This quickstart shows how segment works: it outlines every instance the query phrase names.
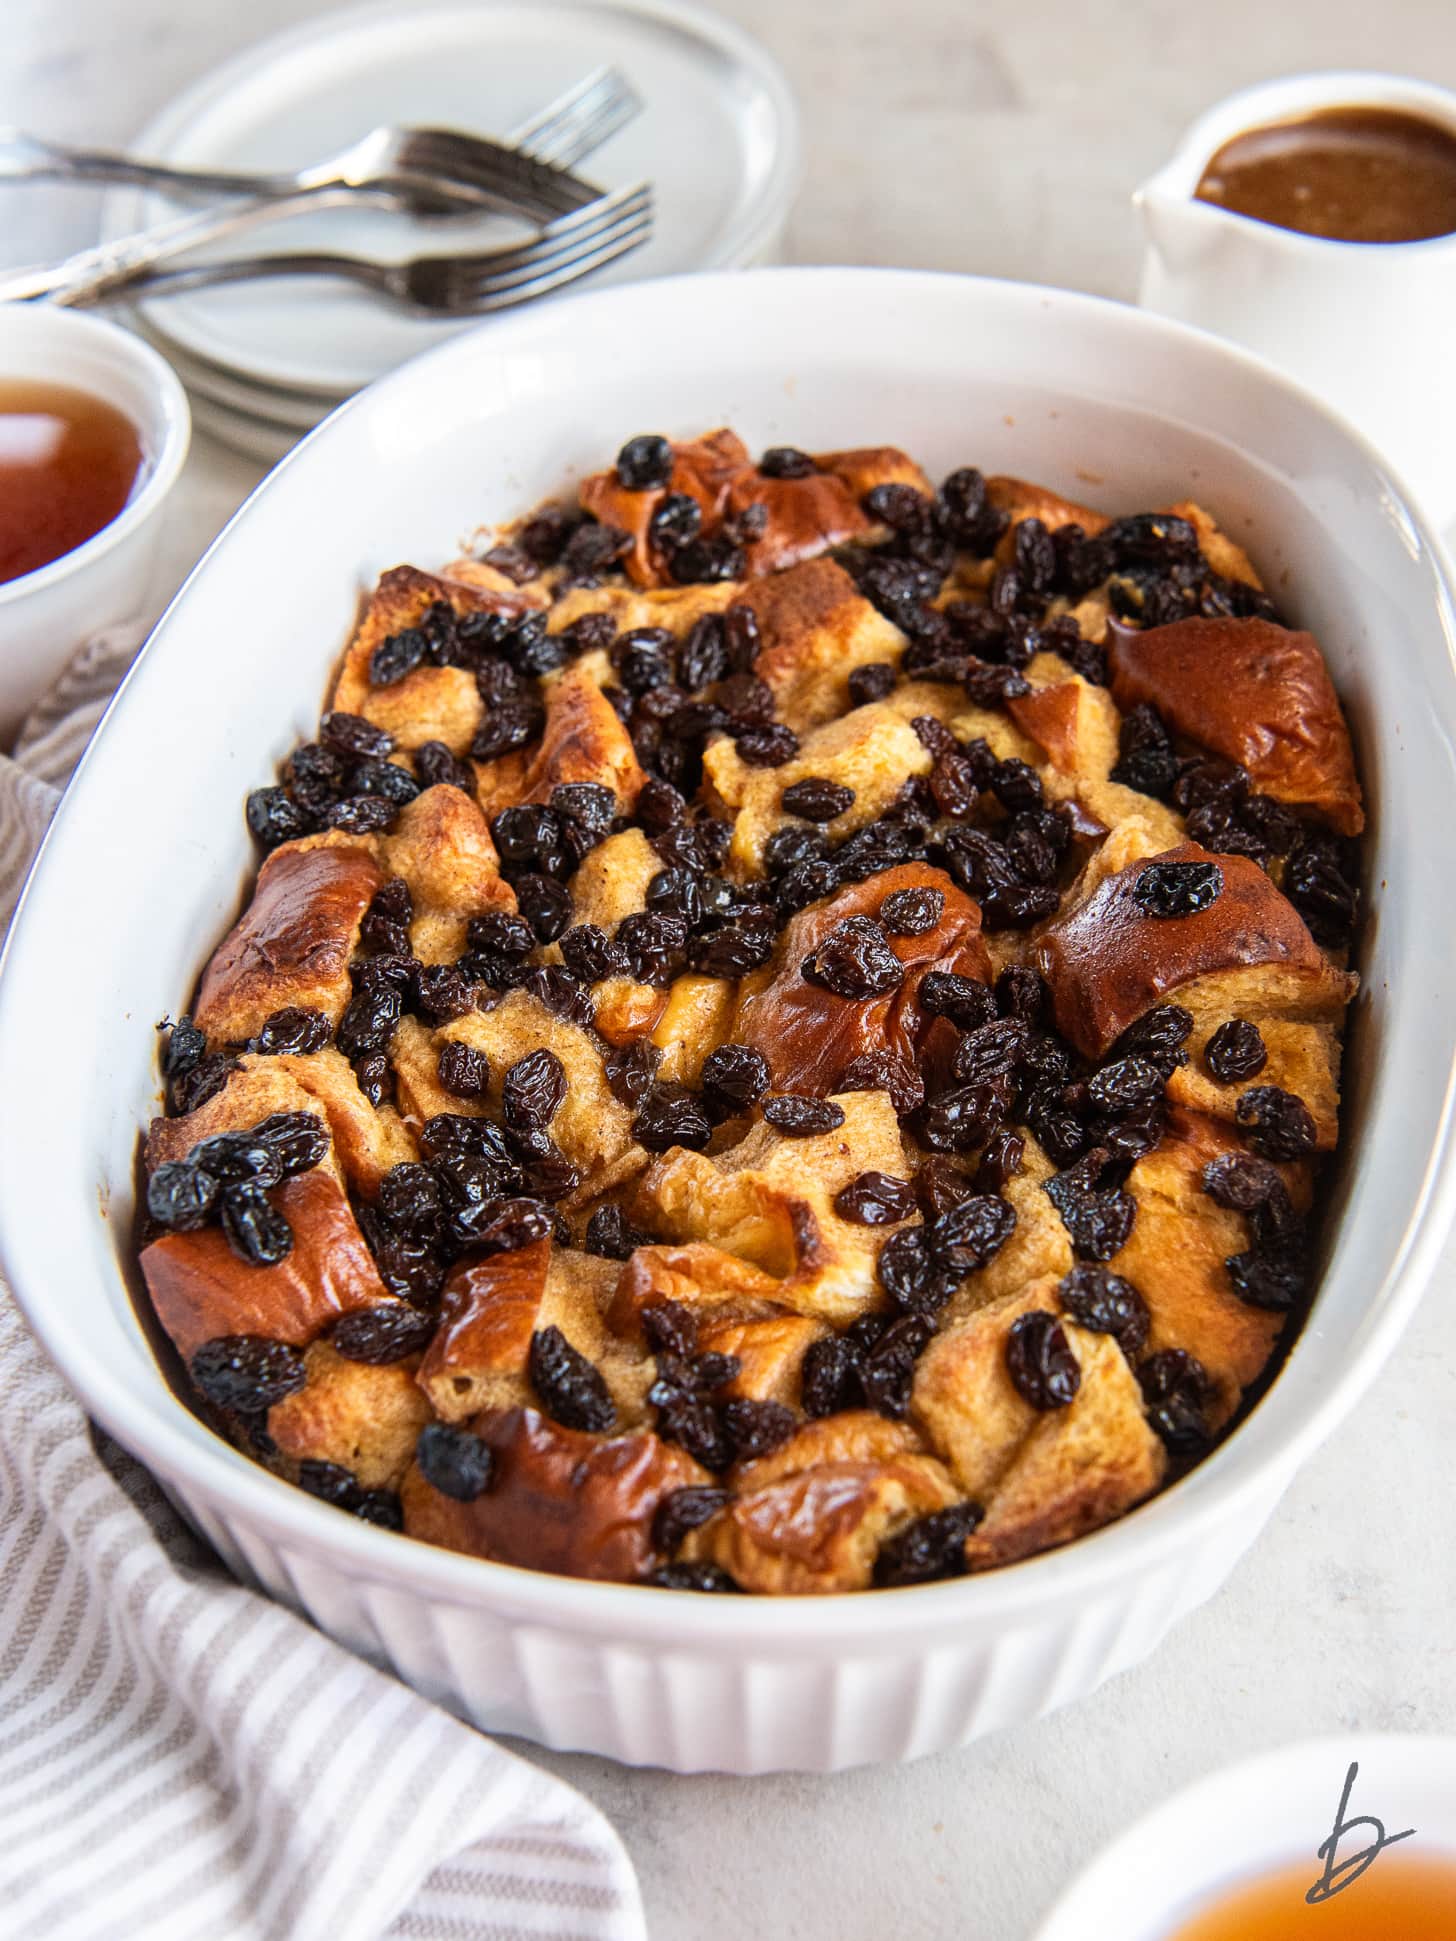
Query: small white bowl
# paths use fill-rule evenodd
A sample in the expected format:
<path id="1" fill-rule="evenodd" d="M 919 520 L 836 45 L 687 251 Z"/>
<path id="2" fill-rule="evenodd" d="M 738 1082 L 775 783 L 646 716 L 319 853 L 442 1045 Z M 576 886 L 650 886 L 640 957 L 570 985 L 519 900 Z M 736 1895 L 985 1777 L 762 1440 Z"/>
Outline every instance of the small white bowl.
<path id="1" fill-rule="evenodd" d="M 1223 1893 L 1306 1859 L 1312 1886 L 1324 1868 L 1316 1850 L 1334 1831 L 1348 1769 L 1359 1765 L 1343 1819 L 1373 1816 L 1383 1824 L 1387 1838 L 1414 1828 L 1410 1852 L 1456 1859 L 1456 1738 L 1389 1734 L 1311 1739 L 1248 1759 L 1199 1781 L 1141 1819 L 1103 1851 L 1059 1898 L 1032 1941 L 1089 1941 L 1089 1937 L 1116 1936 L 1119 1941 L 1165 1941 Z M 1335 1850 L 1337 1863 L 1371 1844 L 1372 1828 L 1352 1828 Z"/>
<path id="2" fill-rule="evenodd" d="M 82 545 L 32 572 L 0 585 L 0 746 L 9 746 L 22 720 L 84 639 L 140 611 L 162 527 L 157 515 L 179 475 L 188 450 L 191 420 L 183 387 L 164 359 L 137 337 L 109 322 L 48 304 L 0 305 L 0 380 L 31 379 L 71 387 L 96 396 L 126 415 L 139 434 L 144 459 L 136 484 L 122 512 Z"/>

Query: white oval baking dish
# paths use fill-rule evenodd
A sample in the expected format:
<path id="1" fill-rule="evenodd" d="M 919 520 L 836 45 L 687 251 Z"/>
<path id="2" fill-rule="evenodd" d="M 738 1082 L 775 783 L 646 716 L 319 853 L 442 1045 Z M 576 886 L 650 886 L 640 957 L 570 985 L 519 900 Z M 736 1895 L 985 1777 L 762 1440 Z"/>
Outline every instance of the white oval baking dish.
<path id="1" fill-rule="evenodd" d="M 1069 1701 L 1141 1658 L 1228 1574 L 1303 1459 L 1357 1401 L 1411 1313 L 1449 1218 L 1455 960 L 1444 826 L 1456 801 L 1456 612 L 1433 537 L 1375 453 L 1320 405 L 1250 358 L 1210 338 L 1109 303 L 1049 290 L 915 273 L 793 269 L 646 284 L 562 303 L 482 327 L 395 374 L 332 417 L 248 502 L 188 582 L 129 677 L 67 795 L 18 919 L 0 982 L 0 1237 L 11 1282 L 46 1349 L 98 1419 L 145 1462 L 233 1568 L 426 1693 L 491 1729 L 680 1770 L 830 1769 L 928 1754 Z M 795 1601 L 699 1597 L 559 1579 L 440 1552 L 349 1519 L 273 1478 L 205 1430 L 162 1381 L 132 1304 L 129 1259 L 136 1138 L 155 1102 L 151 1026 L 183 1000 L 254 868 L 241 800 L 317 721 L 329 671 L 369 578 L 397 561 L 442 562 L 478 520 L 514 513 L 640 431 L 688 432 L 724 422 L 758 446 L 902 443 L 937 474 L 964 462 L 1021 474 L 1120 510 L 1196 495 L 1246 544 L 1281 602 L 1321 638 L 1350 711 L 1372 809 L 1363 980 L 1349 1059 L 1347 1141 L 1330 1218 L 1329 1267 L 1313 1313 L 1286 1366 L 1246 1423 L 1192 1475 L 1112 1528 L 995 1574 L 898 1592 Z"/>

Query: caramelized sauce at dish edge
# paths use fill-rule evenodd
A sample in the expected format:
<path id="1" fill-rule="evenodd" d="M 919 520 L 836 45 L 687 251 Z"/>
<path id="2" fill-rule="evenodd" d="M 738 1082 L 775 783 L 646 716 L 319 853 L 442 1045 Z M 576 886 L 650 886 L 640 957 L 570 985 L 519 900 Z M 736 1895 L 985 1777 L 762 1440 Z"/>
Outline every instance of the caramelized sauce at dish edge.
<path id="1" fill-rule="evenodd" d="M 1456 133 L 1419 115 L 1373 107 L 1345 107 L 1245 130 L 1223 145 L 1207 164 L 1195 193 L 1199 200 L 1275 226 L 1326 239 L 1363 243 L 1410 242 L 1456 233 Z"/>
<path id="2" fill-rule="evenodd" d="M 36 570 L 76 549 L 115 519 L 128 502 L 143 466 L 143 450 L 137 428 L 115 407 L 83 390 L 32 380 L 0 379 L 0 584 Z"/>
<path id="3" fill-rule="evenodd" d="M 1314 1941 L 1421 1941 L 1451 1941 L 1456 1934 L 1456 1856 L 1435 1856 L 1399 1851 L 1380 1854 L 1364 1874 L 1313 1907 L 1304 1898 L 1320 1871 L 1314 1859 L 1303 1860 L 1239 1885 L 1168 1933 L 1167 1941 L 1300 1941 L 1307 1935 Z"/>

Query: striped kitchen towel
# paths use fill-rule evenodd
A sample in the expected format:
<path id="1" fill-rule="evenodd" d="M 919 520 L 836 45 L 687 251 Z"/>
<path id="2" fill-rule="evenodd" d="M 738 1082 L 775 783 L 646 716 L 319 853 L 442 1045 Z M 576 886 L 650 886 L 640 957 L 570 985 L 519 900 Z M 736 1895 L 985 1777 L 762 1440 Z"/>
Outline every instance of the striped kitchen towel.
<path id="1" fill-rule="evenodd" d="M 634 1941 L 646 1933 L 633 1868 L 613 1828 L 578 1794 L 347 1653 L 298 1617 L 238 1584 L 179 1519 L 147 1472 L 91 1424 L 42 1355 L 0 1283 L 0 1941 L 372 1941 L 383 1935 L 421 1941 Z M 0 934 L 9 920 L 31 853 L 136 644 L 113 634 L 88 646 L 24 728 L 13 759 L 0 758 Z"/>

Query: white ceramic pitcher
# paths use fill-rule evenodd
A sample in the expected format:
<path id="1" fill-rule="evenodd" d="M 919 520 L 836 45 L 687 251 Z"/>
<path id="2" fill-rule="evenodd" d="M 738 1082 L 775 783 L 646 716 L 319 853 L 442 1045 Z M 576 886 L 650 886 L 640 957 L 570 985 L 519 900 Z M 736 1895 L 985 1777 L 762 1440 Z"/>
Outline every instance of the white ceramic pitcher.
<path id="1" fill-rule="evenodd" d="M 1456 234 L 1405 244 L 1348 243 L 1310 236 L 1244 217 L 1195 198 L 1206 165 L 1225 142 L 1245 130 L 1334 107 L 1367 106 L 1410 111 L 1456 131 L 1456 94 L 1419 82 L 1375 74 L 1335 72 L 1291 77 L 1255 86 L 1226 99 L 1193 124 L 1166 165 L 1134 194 L 1147 241 L 1138 301 L 1153 311 L 1202 326 L 1265 356 L 1333 403 L 1384 452 L 1442 529 L 1456 522 Z"/>

